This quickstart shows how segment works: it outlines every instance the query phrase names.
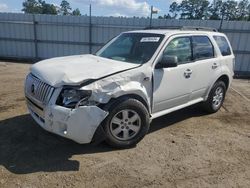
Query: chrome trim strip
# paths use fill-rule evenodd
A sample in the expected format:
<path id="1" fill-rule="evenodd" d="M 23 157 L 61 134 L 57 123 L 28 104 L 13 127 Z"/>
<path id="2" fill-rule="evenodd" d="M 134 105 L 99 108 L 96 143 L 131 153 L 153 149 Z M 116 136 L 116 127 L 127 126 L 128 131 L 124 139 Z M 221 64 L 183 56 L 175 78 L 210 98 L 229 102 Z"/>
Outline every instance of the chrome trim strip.
<path id="1" fill-rule="evenodd" d="M 32 103 L 30 99 L 28 98 L 26 98 L 26 100 L 28 108 L 39 116 L 44 119 L 45 117 L 44 111 L 40 109 L 33 104 Z"/>
<path id="2" fill-rule="evenodd" d="M 36 103 L 40 105 L 44 105 L 47 104 L 52 95 L 55 88 L 47 84 L 40 80 L 36 77 L 31 74 L 29 74 L 26 79 L 25 90 L 26 95 L 30 98 L 36 101 Z"/>

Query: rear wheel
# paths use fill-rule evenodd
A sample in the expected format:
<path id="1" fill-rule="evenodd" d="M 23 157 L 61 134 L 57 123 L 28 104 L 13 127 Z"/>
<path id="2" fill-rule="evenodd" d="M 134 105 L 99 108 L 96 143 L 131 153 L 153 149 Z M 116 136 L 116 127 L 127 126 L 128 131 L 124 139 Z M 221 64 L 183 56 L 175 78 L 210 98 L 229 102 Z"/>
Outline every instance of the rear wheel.
<path id="1" fill-rule="evenodd" d="M 207 101 L 205 101 L 203 105 L 206 111 L 208 111 L 210 113 L 214 113 L 218 111 L 221 107 L 224 101 L 225 96 L 226 92 L 226 86 L 224 82 L 222 81 L 217 81 L 214 85 L 209 94 Z"/>
<path id="2" fill-rule="evenodd" d="M 145 106 L 139 101 L 135 99 L 128 98 L 124 98 L 117 101 L 109 107 L 109 114 L 103 123 L 104 130 L 106 135 L 106 142 L 112 146 L 119 148 L 126 148 L 131 147 L 137 144 L 147 134 L 149 127 L 149 114 Z"/>

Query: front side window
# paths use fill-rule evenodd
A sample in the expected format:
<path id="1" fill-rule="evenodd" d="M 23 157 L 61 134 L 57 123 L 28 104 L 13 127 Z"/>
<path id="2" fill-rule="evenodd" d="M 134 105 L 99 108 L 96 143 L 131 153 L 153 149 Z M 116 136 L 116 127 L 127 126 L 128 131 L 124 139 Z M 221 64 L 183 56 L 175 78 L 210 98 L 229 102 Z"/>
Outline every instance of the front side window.
<path id="1" fill-rule="evenodd" d="M 178 64 L 184 64 L 190 62 L 192 59 L 192 53 L 191 42 L 190 37 L 178 37 L 180 38 L 176 38 L 169 42 L 169 43 L 165 49 L 163 53 L 163 56 L 173 56 L 177 57 L 177 60 Z"/>
<path id="2" fill-rule="evenodd" d="M 214 49 L 212 44 L 209 38 L 205 36 L 196 36 L 192 37 L 193 42 L 193 46 L 194 60 L 199 60 L 213 58 L 214 56 Z"/>
<path id="3" fill-rule="evenodd" d="M 222 55 L 225 56 L 231 55 L 232 53 L 229 45 L 225 37 L 221 36 L 214 36 L 214 38 L 217 44 L 218 45 Z"/>
<path id="4" fill-rule="evenodd" d="M 141 64 L 145 63 L 150 60 L 162 41 L 164 37 L 165 36 L 160 34 L 142 33 L 124 33 L 108 43 L 108 44 L 101 49 L 96 53 L 96 55 L 102 57 L 119 61 L 127 62 L 132 63 Z"/>

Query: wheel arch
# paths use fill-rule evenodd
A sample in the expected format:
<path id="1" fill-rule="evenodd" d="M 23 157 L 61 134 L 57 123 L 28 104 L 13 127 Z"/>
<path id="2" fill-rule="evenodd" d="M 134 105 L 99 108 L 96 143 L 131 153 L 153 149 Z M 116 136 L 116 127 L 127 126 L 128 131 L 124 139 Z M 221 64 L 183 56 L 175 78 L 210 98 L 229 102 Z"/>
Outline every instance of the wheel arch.
<path id="1" fill-rule="evenodd" d="M 224 74 L 218 78 L 215 83 L 219 81 L 223 81 L 225 83 L 226 87 L 227 90 L 229 88 L 230 80 L 228 75 Z"/>
<path id="2" fill-rule="evenodd" d="M 149 105 L 145 99 L 139 95 L 135 94 L 126 94 L 115 98 L 111 98 L 108 103 L 104 104 L 101 104 L 100 107 L 105 110 L 107 110 L 113 105 L 117 102 L 128 99 L 129 98 L 135 99 L 141 102 L 146 108 L 149 114 L 151 114 L 150 111 L 151 113 Z"/>
<path id="3" fill-rule="evenodd" d="M 211 85 L 207 91 L 206 95 L 204 100 L 208 100 L 207 99 L 211 90 L 216 82 L 221 81 L 223 81 L 224 82 L 226 86 L 226 89 L 227 91 L 230 85 L 230 81 L 231 83 L 230 78 L 227 74 L 223 74 L 219 76 Z"/>

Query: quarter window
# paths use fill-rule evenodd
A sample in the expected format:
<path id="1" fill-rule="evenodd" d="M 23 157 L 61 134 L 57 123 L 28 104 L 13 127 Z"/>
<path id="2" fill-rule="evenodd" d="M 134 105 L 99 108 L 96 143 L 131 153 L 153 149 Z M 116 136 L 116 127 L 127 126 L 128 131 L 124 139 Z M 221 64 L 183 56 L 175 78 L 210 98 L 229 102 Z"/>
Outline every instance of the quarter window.
<path id="1" fill-rule="evenodd" d="M 214 49 L 212 44 L 208 37 L 204 36 L 194 36 L 193 39 L 194 60 L 198 60 L 212 58 L 214 57 Z"/>
<path id="2" fill-rule="evenodd" d="M 176 38 L 171 41 L 170 42 L 165 49 L 163 53 L 164 56 L 176 56 L 178 61 L 178 64 L 183 64 L 191 61 L 192 60 L 192 56 L 191 41 L 189 37 L 179 37 L 181 38 Z"/>
<path id="3" fill-rule="evenodd" d="M 214 38 L 217 44 L 218 45 L 222 55 L 225 56 L 231 55 L 232 53 L 229 45 L 225 37 L 221 36 L 214 36 Z"/>

